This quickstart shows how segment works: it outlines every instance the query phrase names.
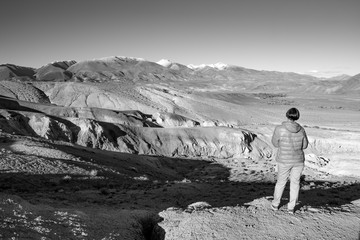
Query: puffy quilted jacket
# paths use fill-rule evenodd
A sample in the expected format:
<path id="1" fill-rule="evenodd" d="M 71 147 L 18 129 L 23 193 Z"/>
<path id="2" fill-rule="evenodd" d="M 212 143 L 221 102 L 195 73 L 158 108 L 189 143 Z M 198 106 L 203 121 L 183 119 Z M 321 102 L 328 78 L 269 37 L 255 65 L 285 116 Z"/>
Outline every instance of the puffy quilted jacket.
<path id="1" fill-rule="evenodd" d="M 276 127 L 272 138 L 272 142 L 275 147 L 279 148 L 277 154 L 276 161 L 282 163 L 300 163 L 305 161 L 303 149 L 307 148 L 308 144 L 308 140 L 304 128 L 297 123 L 289 120 L 282 123 L 281 125 Z"/>

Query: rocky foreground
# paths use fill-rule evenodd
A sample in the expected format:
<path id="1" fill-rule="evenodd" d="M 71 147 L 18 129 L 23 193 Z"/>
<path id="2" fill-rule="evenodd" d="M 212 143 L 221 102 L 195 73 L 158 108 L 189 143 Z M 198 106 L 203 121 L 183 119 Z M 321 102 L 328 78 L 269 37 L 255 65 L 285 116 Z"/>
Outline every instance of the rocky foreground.
<path id="1" fill-rule="evenodd" d="M 348 204 L 335 208 L 316 208 L 308 206 L 302 206 L 294 216 L 286 212 L 286 207 L 276 212 L 270 210 L 270 203 L 268 199 L 264 198 L 259 198 L 245 205 L 245 207 L 226 207 L 188 210 L 169 209 L 158 214 L 164 219 L 159 225 L 158 229 L 164 233 L 165 239 L 270 239 L 358 239 L 359 235 L 359 218 L 360 210 L 359 205 Z"/>
<path id="2" fill-rule="evenodd" d="M 182 159 L 130 154 L 93 149 L 30 137 L 1 133 L 0 189 L 1 235 L 3 239 L 190 239 L 262 239 L 358 239 L 360 218 L 360 207 L 359 198 L 360 182 L 359 178 L 330 175 L 307 167 L 301 187 L 300 202 L 294 215 L 285 212 L 286 206 L 275 212 L 269 208 L 276 175 L 273 160 L 256 160 L 249 158 L 238 158 L 203 160 L 199 159 Z M 284 194 L 284 204 L 288 195 Z"/>

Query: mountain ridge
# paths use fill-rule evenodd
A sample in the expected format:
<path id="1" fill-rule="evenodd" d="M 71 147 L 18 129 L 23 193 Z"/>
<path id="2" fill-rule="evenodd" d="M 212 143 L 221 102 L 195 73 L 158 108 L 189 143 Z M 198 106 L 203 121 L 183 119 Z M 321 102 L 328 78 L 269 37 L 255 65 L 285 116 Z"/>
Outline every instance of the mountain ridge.
<path id="1" fill-rule="evenodd" d="M 6 64 L 0 65 L 0 80 L 39 81 L 61 82 L 62 81 L 85 82 L 121 82 L 122 84 L 147 83 L 180 84 L 185 81 L 192 84 L 190 88 L 193 90 L 202 91 L 206 89 L 213 91 L 219 90 L 232 91 L 278 91 L 291 92 L 299 90 L 309 89 L 309 85 L 314 85 L 316 89 L 324 93 L 341 93 L 345 91 L 352 91 L 352 88 L 345 86 L 353 77 L 341 76 L 328 79 L 320 78 L 310 75 L 291 72 L 284 72 L 252 69 L 239 66 L 220 63 L 213 64 L 189 65 L 185 65 L 164 59 L 157 62 L 149 61 L 141 58 L 118 56 L 111 56 L 97 59 L 78 61 L 58 61 L 47 64 L 39 68 L 32 68 L 19 66 L 12 64 Z M 354 86 L 357 90 L 357 84 L 355 80 Z M 325 81 L 333 81 L 329 83 Z"/>

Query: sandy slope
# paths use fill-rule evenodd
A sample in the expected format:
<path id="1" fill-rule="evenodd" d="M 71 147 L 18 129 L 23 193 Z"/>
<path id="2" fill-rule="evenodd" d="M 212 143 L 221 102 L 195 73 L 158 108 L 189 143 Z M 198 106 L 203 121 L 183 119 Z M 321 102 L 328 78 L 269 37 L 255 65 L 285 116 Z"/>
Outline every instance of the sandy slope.
<path id="1" fill-rule="evenodd" d="M 50 102 L 47 96 L 41 91 L 35 87 L 30 84 L 22 83 L 23 82 L 5 81 L 0 81 L 0 96 L 8 97 L 17 99 L 30 102 L 41 103 L 50 103 Z"/>

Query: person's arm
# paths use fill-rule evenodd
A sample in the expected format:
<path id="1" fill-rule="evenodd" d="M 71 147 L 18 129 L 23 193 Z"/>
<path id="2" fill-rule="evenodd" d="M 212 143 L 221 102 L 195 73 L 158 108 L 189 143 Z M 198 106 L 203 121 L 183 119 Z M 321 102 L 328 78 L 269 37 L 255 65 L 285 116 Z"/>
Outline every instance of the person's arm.
<path id="1" fill-rule="evenodd" d="M 302 148 L 305 149 L 308 147 L 308 140 L 305 130 L 303 130 L 304 136 L 303 140 L 303 144 Z"/>
<path id="2" fill-rule="evenodd" d="M 277 149 L 279 146 L 279 141 L 280 137 L 279 139 L 278 127 L 276 127 L 273 134 L 272 139 L 272 143 Z"/>

